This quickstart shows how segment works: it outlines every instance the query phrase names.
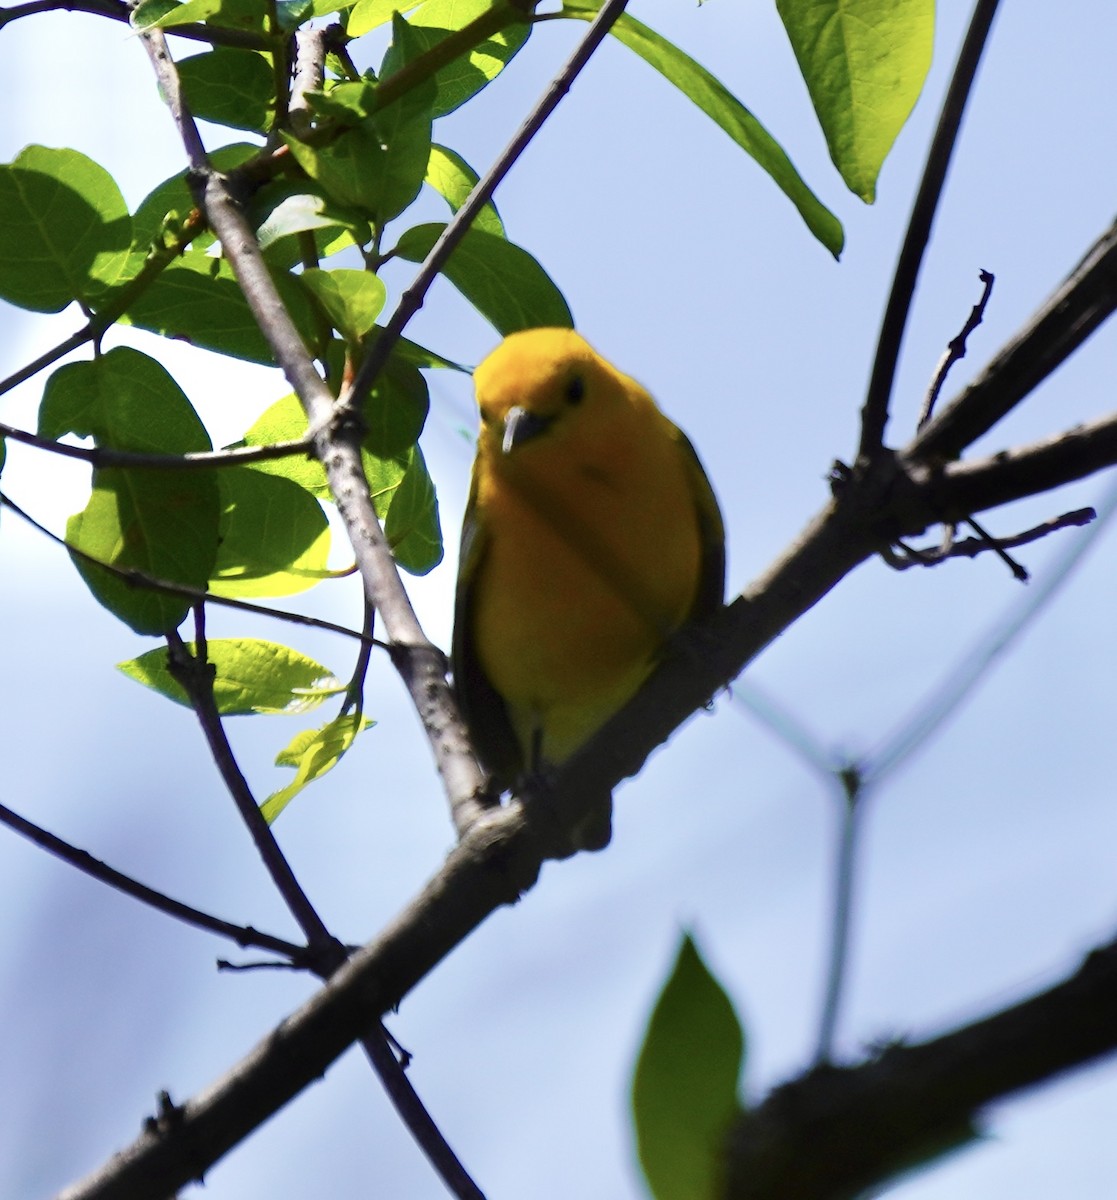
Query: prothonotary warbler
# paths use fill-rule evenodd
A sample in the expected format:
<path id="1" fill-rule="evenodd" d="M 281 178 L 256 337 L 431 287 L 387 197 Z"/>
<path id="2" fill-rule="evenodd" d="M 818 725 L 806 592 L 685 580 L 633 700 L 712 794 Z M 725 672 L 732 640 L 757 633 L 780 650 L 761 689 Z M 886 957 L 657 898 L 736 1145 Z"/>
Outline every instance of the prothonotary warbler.
<path id="1" fill-rule="evenodd" d="M 687 437 L 662 413 L 644 388 L 604 359 L 570 328 L 539 328 L 511 334 L 476 369 L 474 378 L 481 423 L 462 537 L 452 658 L 456 692 L 477 753 L 497 786 L 504 789 L 565 760 L 634 695 L 653 669 L 668 639 L 687 622 L 711 614 L 723 601 L 725 564 L 724 526 L 710 483 Z M 596 849 L 608 842 L 611 805 L 606 797 L 593 827 L 570 831 L 574 846 Z"/>

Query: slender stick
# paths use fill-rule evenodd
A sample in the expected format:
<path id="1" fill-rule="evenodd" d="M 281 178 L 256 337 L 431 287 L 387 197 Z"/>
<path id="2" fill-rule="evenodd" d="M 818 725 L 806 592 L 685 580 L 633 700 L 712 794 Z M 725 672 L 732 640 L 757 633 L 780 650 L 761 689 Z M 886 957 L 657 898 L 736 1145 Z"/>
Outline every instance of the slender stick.
<path id="1" fill-rule="evenodd" d="M 870 460 L 881 451 L 899 355 L 919 273 L 965 109 L 998 4 L 998 0 L 978 0 L 944 102 L 909 221 L 880 330 L 871 378 L 861 415 L 861 436 L 858 459 Z"/>
<path id="2" fill-rule="evenodd" d="M 165 914 L 198 928 L 231 939 L 240 946 L 265 949 L 282 955 L 297 966 L 305 960 L 305 948 L 257 930 L 250 926 L 239 926 L 174 899 L 109 866 L 86 851 L 67 842 L 5 806 L 0 804 L 0 822 L 71 866 Z"/>
<path id="3" fill-rule="evenodd" d="M 61 442 L 0 422 L 0 436 L 51 453 L 85 462 L 96 468 L 148 469 L 160 471 L 173 470 L 196 470 L 248 465 L 252 463 L 306 455 L 310 452 L 312 444 L 309 437 L 257 446 L 247 446 L 177 455 L 120 450 L 102 446 L 83 447 Z"/>
<path id="4" fill-rule="evenodd" d="M 297 880 L 263 816 L 230 746 L 213 695 L 213 670 L 205 659 L 191 652 L 176 631 L 168 635 L 170 672 L 187 692 L 216 765 L 269 874 L 312 948 L 333 945 L 334 941 Z M 202 632 L 199 628 L 197 639 L 202 644 Z"/>
<path id="5" fill-rule="evenodd" d="M 364 633 L 336 623 L 288 610 L 276 609 L 246 601 L 214 595 L 204 590 L 156 578 L 134 568 L 123 568 L 113 563 L 99 559 L 70 544 L 40 523 L 5 494 L 0 491 L 0 506 L 7 508 L 54 543 L 64 548 L 74 557 L 107 571 L 131 585 L 182 597 L 197 603 L 208 603 L 271 618 L 288 623 L 321 629 L 361 641 L 366 637 Z M 374 639 L 373 643 L 388 648 Z"/>

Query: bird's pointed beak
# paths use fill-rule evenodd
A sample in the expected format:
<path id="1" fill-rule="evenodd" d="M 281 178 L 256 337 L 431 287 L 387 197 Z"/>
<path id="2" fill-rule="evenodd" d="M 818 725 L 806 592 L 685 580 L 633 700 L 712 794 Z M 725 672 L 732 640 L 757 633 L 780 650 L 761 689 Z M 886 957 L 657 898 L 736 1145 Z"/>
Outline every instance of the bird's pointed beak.
<path id="1" fill-rule="evenodd" d="M 507 454 L 516 447 L 542 433 L 551 423 L 552 418 L 540 416 L 517 405 L 510 409 L 504 421 L 504 433 L 502 443 L 502 453 Z"/>

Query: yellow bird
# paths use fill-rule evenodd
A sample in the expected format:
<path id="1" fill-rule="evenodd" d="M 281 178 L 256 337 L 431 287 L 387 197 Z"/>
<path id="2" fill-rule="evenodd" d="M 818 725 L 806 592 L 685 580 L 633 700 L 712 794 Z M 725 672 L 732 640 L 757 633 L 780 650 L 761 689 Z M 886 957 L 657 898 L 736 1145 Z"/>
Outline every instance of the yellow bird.
<path id="1" fill-rule="evenodd" d="M 686 436 L 660 411 L 646 390 L 597 354 L 580 335 L 566 328 L 542 328 L 512 334 L 474 370 L 481 424 L 462 536 L 452 657 L 456 690 L 477 754 L 502 790 L 565 760 L 634 695 L 653 669 L 669 638 L 687 622 L 713 613 L 724 601 L 724 524 L 708 479 Z M 596 849 L 608 843 L 611 806 L 606 796 L 593 826 L 571 832 L 575 845 Z"/>

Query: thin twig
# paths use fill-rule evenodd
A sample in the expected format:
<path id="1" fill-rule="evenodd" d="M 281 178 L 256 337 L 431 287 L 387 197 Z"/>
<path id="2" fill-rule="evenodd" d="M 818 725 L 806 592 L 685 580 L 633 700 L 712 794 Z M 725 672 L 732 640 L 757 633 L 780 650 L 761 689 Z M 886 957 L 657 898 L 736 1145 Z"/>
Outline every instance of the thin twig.
<path id="1" fill-rule="evenodd" d="M 169 654 L 168 664 L 171 674 L 187 693 L 199 722 L 211 754 L 242 819 L 274 883 L 302 930 L 312 951 L 327 952 L 337 945 L 303 891 L 264 818 L 240 769 L 226 735 L 213 694 L 213 667 L 189 649 L 175 630 L 167 635 Z M 338 958 L 345 956 L 338 946 Z"/>
<path id="2" fill-rule="evenodd" d="M 858 460 L 872 459 L 881 451 L 900 350 L 922 261 L 967 103 L 999 0 L 977 0 L 944 102 L 909 221 L 880 330 L 871 377 L 861 415 L 861 433 Z"/>
<path id="3" fill-rule="evenodd" d="M 250 926 L 239 926 L 174 899 L 109 866 L 86 851 L 67 842 L 0 803 L 0 822 L 41 848 L 93 878 L 161 912 L 185 923 L 232 940 L 241 947 L 264 949 L 283 955 L 290 965 L 306 967 L 305 948 L 257 930 Z"/>
<path id="4" fill-rule="evenodd" d="M 917 421 L 916 430 L 921 430 L 931 418 L 938 397 L 952 366 L 966 355 L 968 337 L 981 323 L 990 297 L 994 281 L 994 275 L 983 269 L 978 274 L 983 286 L 982 296 L 972 309 L 961 331 L 949 342 L 948 346 L 936 368 L 931 385 L 926 396 Z"/>
<path id="5" fill-rule="evenodd" d="M 1016 580 L 1020 582 L 1027 582 L 1029 577 L 1027 570 L 1007 553 L 999 539 L 994 538 L 988 531 L 971 516 L 967 516 L 965 520 L 979 537 L 985 542 L 990 550 L 1008 567 Z"/>
<path id="6" fill-rule="evenodd" d="M 987 432 L 1062 364 L 1117 308 L 1117 221 L 1099 237 L 1076 266 L 1046 300 L 1024 328 L 993 358 L 984 371 L 921 430 L 905 452 L 912 461 L 941 462 L 956 458 L 981 435 Z"/>
<path id="7" fill-rule="evenodd" d="M 361 641 L 366 637 L 363 633 L 330 621 L 287 610 L 277 609 L 247 601 L 212 594 L 204 590 L 159 579 L 135 568 L 125 568 L 98 558 L 70 544 L 38 521 L 5 494 L 0 491 L 0 506 L 7 508 L 43 535 L 78 559 L 108 572 L 130 585 L 181 597 L 196 603 L 207 603 L 271 618 L 284 622 L 323 630 Z M 374 639 L 373 643 L 387 650 L 387 645 Z"/>
<path id="8" fill-rule="evenodd" d="M 96 468 L 114 468 L 164 471 L 181 470 L 219 469 L 310 454 L 312 446 L 309 437 L 257 446 L 245 446 L 176 455 L 119 450 L 103 446 L 83 447 L 61 442 L 0 422 L 0 436 L 61 456 L 83 461 Z"/>
<path id="9" fill-rule="evenodd" d="M 352 407 L 359 408 L 407 324 L 422 306 L 427 291 L 480 212 L 491 199 L 496 189 L 550 116 L 626 6 L 627 0 L 606 0 L 573 54 L 554 79 L 510 143 L 476 185 L 435 243 L 357 372 L 343 399 Z"/>
<path id="10" fill-rule="evenodd" d="M 906 553 L 902 556 L 887 550 L 882 556 L 893 570 L 901 571 L 920 566 L 933 567 L 951 558 L 973 558 L 990 550 L 989 540 L 978 537 L 956 542 L 952 540 L 942 547 L 918 549 L 905 547 Z M 1095 509 L 1088 507 L 1065 513 L 1015 535 L 995 539 L 997 545 L 1004 549 L 1011 549 L 1030 544 L 1046 537 L 1055 532 L 1068 528 L 1085 526 L 1095 520 L 1097 515 Z"/>
<path id="11" fill-rule="evenodd" d="M 362 1036 L 361 1042 L 368 1058 L 397 1110 L 408 1114 L 407 1125 L 410 1132 L 457 1200 L 485 1200 L 483 1193 L 465 1169 L 426 1109 L 407 1076 L 404 1067 L 392 1049 L 391 1036 L 380 1021 L 376 1029 Z"/>

